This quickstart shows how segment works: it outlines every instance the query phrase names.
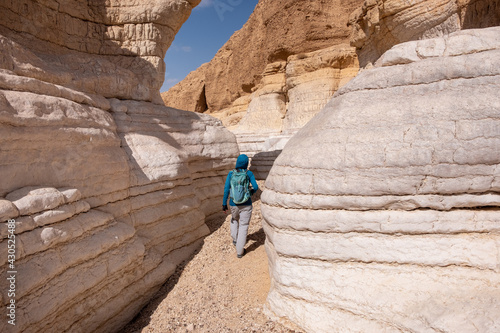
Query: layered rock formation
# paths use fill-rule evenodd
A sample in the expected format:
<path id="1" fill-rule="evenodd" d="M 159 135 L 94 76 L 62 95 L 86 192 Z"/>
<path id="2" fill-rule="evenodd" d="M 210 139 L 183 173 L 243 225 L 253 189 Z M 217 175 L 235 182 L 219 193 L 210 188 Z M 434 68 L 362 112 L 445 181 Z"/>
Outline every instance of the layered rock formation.
<path id="1" fill-rule="evenodd" d="M 172 93 L 168 93 L 163 96 L 168 106 L 195 111 L 189 108 L 193 95 L 189 88 L 190 83 L 203 81 L 205 85 L 205 92 L 208 110 L 218 111 L 228 107 L 239 97 L 250 94 L 259 84 L 266 67 L 270 63 L 281 61 L 286 61 L 289 56 L 314 51 L 335 45 L 348 42 L 350 31 L 346 24 L 350 13 L 363 3 L 360 1 L 333 1 L 323 0 L 306 2 L 294 0 L 275 1 L 269 0 L 260 0 L 248 21 L 241 30 L 237 31 L 219 51 L 209 64 L 200 68 L 193 73 L 188 81 L 179 83 L 179 89 L 173 88 Z"/>
<path id="2" fill-rule="evenodd" d="M 218 118 L 237 135 L 240 150 L 251 156 L 264 151 L 267 157 L 277 155 L 288 139 L 323 107 L 337 89 L 357 74 L 358 65 L 355 48 L 348 45 L 350 30 L 347 26 L 349 14 L 361 4 L 362 0 L 342 1 L 305 1 L 291 0 L 281 1 L 261 0 L 243 28 L 235 33 L 210 62 L 191 73 L 181 82 L 162 95 L 166 105 L 198 112 L 206 112 Z M 265 179 L 273 160 L 254 159 L 252 164 L 258 178 Z M 281 141 L 278 146 L 268 141 Z M 275 150 L 266 151 L 270 147 Z"/>
<path id="3" fill-rule="evenodd" d="M 0 326 L 1 332 L 63 332 L 67 331 L 116 332 L 133 317 L 174 271 L 177 265 L 190 256 L 209 231 L 203 221 L 219 209 L 224 177 L 233 164 L 238 151 L 234 135 L 223 128 L 220 121 L 210 116 L 168 108 L 162 105 L 159 93 L 164 74 L 163 57 L 175 34 L 199 0 L 160 0 L 138 5 L 136 1 L 1 1 L 0 42 L 2 49 L 0 65 L 0 217 L 2 221 L 15 219 L 16 260 L 11 267 L 7 265 L 8 228 L 2 223 L 0 247 L 2 272 L 0 286 L 3 291 L 7 290 L 7 271 L 17 270 L 15 298 L 2 292 L 0 300 L 3 307 L 14 299 L 16 307 L 16 327 L 2 320 Z"/>
<path id="4" fill-rule="evenodd" d="M 420 0 L 412 1 L 390 0 L 366 0 L 362 6 L 352 13 L 349 22 L 353 29 L 351 45 L 356 46 L 362 67 L 369 66 L 377 60 L 382 54 L 393 46 L 403 42 L 442 36 L 463 29 L 492 27 L 500 25 L 500 0 L 463 0 L 459 1 L 439 0 Z"/>
<path id="5" fill-rule="evenodd" d="M 250 102 L 243 117 L 236 127 L 231 128 L 237 137 L 240 150 L 252 157 L 251 169 L 260 180 L 266 178 L 274 160 L 279 154 L 289 139 L 293 135 L 322 109 L 337 89 L 357 74 L 358 68 L 356 55 L 353 48 L 346 45 L 338 45 L 333 47 L 312 52 L 288 57 L 287 61 L 272 63 L 268 65 L 258 88 L 249 98 Z M 225 116 L 219 116 L 224 122 Z M 225 110 L 222 114 L 229 112 Z"/>
<path id="6" fill-rule="evenodd" d="M 275 316 L 288 318 L 309 332 L 497 332 L 500 328 L 500 129 L 500 27 L 456 32 L 446 37 L 403 43 L 385 53 L 374 68 L 362 72 L 339 91 L 323 110 L 291 139 L 273 166 L 262 197 L 262 211 L 273 286 L 268 297 L 268 311 Z"/>

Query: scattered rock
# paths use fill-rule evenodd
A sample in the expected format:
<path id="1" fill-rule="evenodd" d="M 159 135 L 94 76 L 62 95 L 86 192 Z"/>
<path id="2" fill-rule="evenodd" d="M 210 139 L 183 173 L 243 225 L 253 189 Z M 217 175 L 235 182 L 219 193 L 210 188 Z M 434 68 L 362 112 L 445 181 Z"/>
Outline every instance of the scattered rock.
<path id="1" fill-rule="evenodd" d="M 64 197 L 61 192 L 54 188 L 49 188 L 25 187 L 7 194 L 6 199 L 11 201 L 16 206 L 19 211 L 20 215 L 29 215 L 58 207 L 64 203 Z"/>

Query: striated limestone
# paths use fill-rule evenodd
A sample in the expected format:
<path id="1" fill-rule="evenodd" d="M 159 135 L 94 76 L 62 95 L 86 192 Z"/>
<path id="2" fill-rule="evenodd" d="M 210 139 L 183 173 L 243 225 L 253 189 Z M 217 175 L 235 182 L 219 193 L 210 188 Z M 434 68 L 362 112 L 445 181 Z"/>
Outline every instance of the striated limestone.
<path id="1" fill-rule="evenodd" d="M 262 78 L 260 87 L 251 95 L 249 104 L 245 114 L 234 131 L 239 134 L 257 134 L 255 133 L 265 134 L 269 133 L 278 134 L 282 131 L 283 119 L 285 116 L 287 99 L 285 86 L 286 82 L 285 70 L 287 62 L 276 62 L 267 65 Z"/>
<path id="2" fill-rule="evenodd" d="M 491 27 L 500 25 L 500 0 L 463 0 L 459 1 L 439 0 L 419 0 L 413 1 L 391 0 L 366 0 L 362 6 L 352 13 L 349 19 L 349 23 L 352 27 L 351 45 L 356 47 L 361 67 L 371 66 L 382 54 L 394 45 L 408 41 L 438 37 L 463 29 L 467 29 Z"/>
<path id="3" fill-rule="evenodd" d="M 300 54 L 289 57 L 286 69 L 286 87 L 288 102 L 288 106 L 283 124 L 283 132 L 288 133 L 295 133 L 317 114 L 326 104 L 337 90 L 344 85 L 351 79 L 357 75 L 359 66 L 354 49 L 344 44 L 335 46 L 306 54 Z"/>
<path id="4" fill-rule="evenodd" d="M 228 107 L 217 111 L 209 112 L 210 115 L 217 118 L 222 121 L 225 127 L 232 131 L 238 126 L 241 120 L 245 115 L 249 105 L 251 101 L 251 95 L 245 95 L 237 99 Z"/>
<path id="5" fill-rule="evenodd" d="M 272 282 L 266 311 L 273 316 L 288 318 L 308 332 L 495 332 L 500 329 L 500 155 L 500 27 L 456 32 L 446 37 L 399 44 L 384 54 L 373 69 L 365 70 L 339 90 L 323 110 L 290 140 L 271 170 L 262 199 L 262 210 Z"/>
<path id="6" fill-rule="evenodd" d="M 294 133 L 304 125 L 320 111 L 338 88 L 346 83 L 357 74 L 358 70 L 356 55 L 353 48 L 345 44 L 332 47 L 308 53 L 303 53 L 288 57 L 287 61 L 271 63 L 267 65 L 260 83 L 250 97 L 250 101 L 245 115 L 233 131 L 237 134 L 254 134 L 258 133 L 287 134 Z"/>
<path id="7" fill-rule="evenodd" d="M 163 60 L 165 53 L 182 24 L 189 16 L 192 7 L 198 4 L 200 0 L 179 0 L 173 1 L 153 0 L 143 4 L 133 0 L 92 1 L 88 2 L 69 0 L 63 2 L 23 0 L 17 1 L 4 1 L 0 2 L 2 14 L 0 30 L 3 58 L 1 68 L 13 71 L 18 75 L 36 78 L 69 88 L 103 96 L 124 99 L 147 100 L 162 103 L 159 91 L 164 79 L 165 67 Z M 20 49 L 14 42 L 29 46 L 30 53 Z M 8 53 L 15 53 L 16 57 L 11 57 Z"/>
<path id="8" fill-rule="evenodd" d="M 7 290 L 7 254 L 9 230 L 5 221 L 14 219 L 16 242 L 16 327 L 11 327 L 5 319 L 0 322 L 0 331 L 37 332 L 117 332 L 145 305 L 181 262 L 190 257 L 209 232 L 204 220 L 219 211 L 225 175 L 234 165 L 238 150 L 235 137 L 211 116 L 163 107 L 158 91 L 164 76 L 163 57 L 175 34 L 199 0 L 158 0 L 140 4 L 136 1 L 22 1 L 0 1 L 1 18 L 0 23 L 0 133 L 0 260 L 0 289 Z M 6 293 L 0 293 L 0 303 L 4 308 L 10 301 Z"/>
<path id="9" fill-rule="evenodd" d="M 320 111 L 339 87 L 346 83 L 357 74 L 358 68 L 356 55 L 353 48 L 346 45 L 340 45 L 318 51 L 291 56 L 287 60 L 268 64 L 258 87 L 247 99 L 248 103 L 238 123 L 228 128 L 236 135 L 240 151 L 252 157 L 251 170 L 256 171 L 257 179 L 265 179 L 272 165 L 273 158 L 277 157 L 289 138 L 294 134 Z M 220 118 L 224 121 L 228 114 L 234 114 L 236 107 L 231 107 L 220 113 L 212 115 Z"/>

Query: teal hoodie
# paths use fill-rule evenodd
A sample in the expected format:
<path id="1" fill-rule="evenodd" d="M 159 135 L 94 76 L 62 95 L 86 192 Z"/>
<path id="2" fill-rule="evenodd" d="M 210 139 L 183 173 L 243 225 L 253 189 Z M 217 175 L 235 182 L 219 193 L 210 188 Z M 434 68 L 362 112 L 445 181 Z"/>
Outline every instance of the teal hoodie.
<path id="1" fill-rule="evenodd" d="M 230 171 L 226 179 L 224 190 L 223 202 L 223 206 L 227 205 L 227 201 L 229 197 L 229 206 L 245 206 L 252 205 L 252 201 L 251 198 L 244 203 L 236 205 L 229 196 L 230 192 L 230 182 L 232 175 L 233 171 Z M 235 169 L 247 170 L 248 166 L 249 160 L 248 156 L 242 153 L 237 159 Z M 248 170 L 247 173 L 252 187 L 249 192 L 253 195 L 258 189 L 258 185 L 252 172 Z"/>

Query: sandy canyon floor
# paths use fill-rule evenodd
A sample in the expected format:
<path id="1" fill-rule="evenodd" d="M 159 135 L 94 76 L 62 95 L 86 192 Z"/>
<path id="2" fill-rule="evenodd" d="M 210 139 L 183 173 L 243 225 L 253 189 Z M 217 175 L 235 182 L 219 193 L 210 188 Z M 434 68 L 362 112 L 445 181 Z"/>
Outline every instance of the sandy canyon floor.
<path id="1" fill-rule="evenodd" d="M 277 322 L 273 322 L 262 312 L 270 285 L 267 257 L 264 244 L 265 236 L 261 222 L 260 201 L 257 193 L 254 197 L 252 220 L 249 229 L 245 256 L 239 260 L 236 256 L 236 251 L 229 232 L 230 216 L 222 213 L 207 222 L 211 232 L 205 239 L 202 247 L 171 276 L 154 298 L 123 331 L 124 333 L 211 332 L 257 332 L 298 333 L 303 331 L 289 329 Z M 259 181 L 259 187 L 264 184 Z"/>

